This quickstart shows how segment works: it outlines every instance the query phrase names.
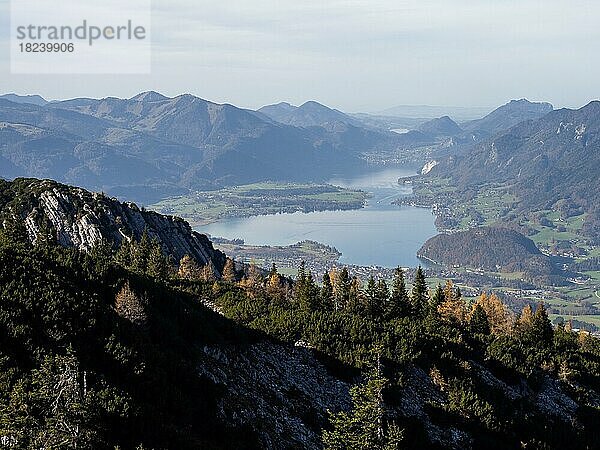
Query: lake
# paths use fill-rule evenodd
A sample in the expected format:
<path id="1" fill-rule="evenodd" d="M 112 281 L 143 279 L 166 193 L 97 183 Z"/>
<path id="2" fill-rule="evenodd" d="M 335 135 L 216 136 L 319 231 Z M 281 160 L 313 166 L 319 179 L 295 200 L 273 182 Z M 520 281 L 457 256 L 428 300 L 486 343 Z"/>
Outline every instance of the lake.
<path id="1" fill-rule="evenodd" d="M 372 194 L 366 207 L 359 210 L 265 215 L 246 218 L 229 219 L 196 228 L 200 232 L 229 239 L 239 238 L 252 245 L 290 245 L 303 240 L 312 240 L 336 247 L 342 254 L 340 263 L 368 266 L 375 265 L 387 267 L 413 267 L 421 263 L 416 256 L 417 251 L 425 241 L 437 233 L 434 223 L 434 217 L 429 209 L 406 206 L 397 206 L 390 204 L 394 199 L 411 193 L 411 187 L 398 185 L 397 181 L 399 177 L 414 175 L 415 169 L 401 167 L 375 171 L 355 178 L 334 178 L 328 183 L 347 188 L 362 189 Z"/>

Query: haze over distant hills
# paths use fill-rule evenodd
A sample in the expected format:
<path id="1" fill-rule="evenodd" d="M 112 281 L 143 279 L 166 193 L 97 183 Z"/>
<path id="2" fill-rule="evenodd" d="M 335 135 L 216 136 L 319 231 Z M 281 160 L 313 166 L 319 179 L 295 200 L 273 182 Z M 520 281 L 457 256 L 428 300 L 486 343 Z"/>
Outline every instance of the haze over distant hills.
<path id="1" fill-rule="evenodd" d="M 4 99 L 16 103 L 29 103 L 37 105 L 44 105 L 49 102 L 42 97 L 38 95 L 20 95 L 12 93 L 0 95 L 0 99 Z"/>
<path id="2" fill-rule="evenodd" d="M 309 101 L 299 106 L 295 106 L 285 102 L 280 103 L 273 105 L 268 105 L 258 109 L 258 112 L 263 113 L 278 122 L 299 127 L 322 126 L 330 126 L 336 123 L 350 124 L 357 126 L 361 124 L 358 120 L 336 109 L 332 109 L 314 101 Z"/>
<path id="3" fill-rule="evenodd" d="M 267 118 L 263 114 L 226 104 L 221 105 L 189 95 L 168 98 L 155 92 L 146 92 L 129 99 L 75 99 L 45 104 L 17 103 L 0 98 L 0 158 L 3 177 L 28 176 L 53 179 L 142 201 L 149 201 L 193 189 L 203 189 L 269 179 L 274 180 L 299 181 L 323 180 L 337 173 L 357 170 L 364 165 L 355 153 L 379 145 L 393 145 L 394 134 L 345 126 L 300 128 L 279 123 Z"/>
<path id="4" fill-rule="evenodd" d="M 419 126 L 418 130 L 424 133 L 427 133 L 437 137 L 442 136 L 454 136 L 459 134 L 463 132 L 462 128 L 453 120 L 447 116 L 442 117 L 433 119 L 424 123 Z"/>
<path id="5" fill-rule="evenodd" d="M 490 107 L 470 107 L 419 105 L 400 105 L 398 106 L 386 109 L 377 113 L 378 115 L 387 116 L 411 118 L 431 119 L 441 117 L 447 115 L 458 121 L 463 121 L 477 119 L 489 113 L 494 108 Z"/>
<path id="6" fill-rule="evenodd" d="M 0 176 L 9 179 L 21 176 L 52 179 L 144 203 L 187 192 L 266 180 L 279 181 L 321 182 L 337 175 L 365 171 L 369 155 L 380 153 L 395 158 L 410 149 L 415 164 L 424 163 L 426 155 L 421 149 L 437 149 L 444 155 L 453 154 L 498 131 L 506 130 L 522 120 L 540 117 L 552 109 L 549 104 L 531 103 L 525 100 L 513 101 L 480 119 L 460 125 L 446 115 L 420 125 L 416 121 L 411 133 L 399 134 L 389 131 L 390 123 L 376 116 L 350 115 L 312 101 L 296 107 L 286 103 L 266 106 L 255 112 L 228 104 L 218 104 L 187 94 L 171 98 L 151 90 L 127 99 L 110 97 L 102 99 L 81 98 L 48 102 L 37 96 L 16 96 L 11 94 L 0 98 Z"/>
<path id="7" fill-rule="evenodd" d="M 461 125 L 466 130 L 491 135 L 500 132 L 526 120 L 538 119 L 553 110 L 553 106 L 549 103 L 543 102 L 531 102 L 526 99 L 513 100 L 489 113 L 485 117 L 467 122 Z"/>

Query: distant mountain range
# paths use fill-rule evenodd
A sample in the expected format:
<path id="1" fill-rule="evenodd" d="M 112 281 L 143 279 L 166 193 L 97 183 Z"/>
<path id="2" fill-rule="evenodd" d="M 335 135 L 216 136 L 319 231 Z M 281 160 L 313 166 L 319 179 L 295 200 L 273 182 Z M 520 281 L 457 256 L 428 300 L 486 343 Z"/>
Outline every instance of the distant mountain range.
<path id="1" fill-rule="evenodd" d="M 402 135 L 389 130 L 396 122 L 375 116 L 350 115 L 312 101 L 296 106 L 286 103 L 266 106 L 255 112 L 227 104 L 218 104 L 187 94 L 172 98 L 150 91 L 125 99 L 110 97 L 102 99 L 81 98 L 49 102 L 37 95 L 23 96 L 8 94 L 0 97 L 0 176 L 9 179 L 20 177 L 48 178 L 146 204 L 194 190 L 203 190 L 267 180 L 277 181 L 320 182 L 337 175 L 358 173 L 365 170 L 369 154 L 401 155 L 405 150 L 412 150 L 411 157 L 417 159 L 427 157 L 419 148 L 429 148 L 444 155 L 453 154 L 494 133 L 508 129 L 520 121 L 540 117 L 553 107 L 548 104 L 529 103 L 525 100 L 513 101 L 478 120 L 458 124 L 447 115 L 424 123 L 412 122 L 411 131 Z"/>
<path id="2" fill-rule="evenodd" d="M 4 99 L 16 103 L 28 103 L 37 105 L 42 106 L 49 102 L 42 97 L 38 95 L 25 95 L 25 96 L 12 93 L 8 94 L 0 95 L 0 99 Z"/>
<path id="3" fill-rule="evenodd" d="M 549 103 L 541 103 L 531 102 L 525 99 L 511 101 L 507 104 L 496 109 L 482 118 L 466 122 L 462 124 L 462 128 L 468 131 L 478 133 L 481 135 L 492 135 L 510 128 L 515 125 L 526 120 L 539 119 L 553 110 L 553 106 Z"/>
<path id="4" fill-rule="evenodd" d="M 274 120 L 281 123 L 298 127 L 308 127 L 315 126 L 328 128 L 335 127 L 336 124 L 347 124 L 357 126 L 362 126 L 360 121 L 338 110 L 327 107 L 314 101 L 309 101 L 299 106 L 295 106 L 285 102 L 272 105 L 264 106 L 257 111 L 262 113 Z"/>
<path id="5" fill-rule="evenodd" d="M 425 134 L 429 134 L 436 137 L 451 136 L 455 136 L 460 134 L 464 131 L 457 123 L 447 116 L 442 117 L 433 119 L 424 123 L 419 126 L 418 130 Z"/>
<path id="6" fill-rule="evenodd" d="M 479 118 L 489 113 L 493 109 L 488 107 L 465 107 L 445 106 L 423 105 L 399 105 L 376 113 L 382 116 L 387 116 L 409 118 L 418 118 L 426 120 L 441 117 L 447 115 L 458 121 L 465 121 Z"/>
<path id="7" fill-rule="evenodd" d="M 551 209 L 560 211 L 567 217 L 585 212 L 589 215 L 584 222 L 584 231 L 596 240 L 600 240 L 600 180 L 597 173 L 600 166 L 600 101 L 594 101 L 577 110 L 565 109 L 551 111 L 549 105 L 541 104 L 532 109 L 526 104 L 520 104 L 518 109 L 526 114 L 537 115 L 550 110 L 540 118 L 523 121 L 470 148 L 466 153 L 445 158 L 432 170 L 432 174 L 449 175 L 460 189 L 466 192 L 488 183 L 505 183 L 520 201 L 519 207 L 524 211 Z M 516 105 L 513 101 L 507 107 Z M 490 124 L 492 120 L 484 121 Z M 498 129 L 494 126 L 489 129 Z"/>
<path id="8" fill-rule="evenodd" d="M 366 164 L 358 157 L 358 152 L 370 150 L 379 146 L 394 147 L 394 133 L 355 127 L 341 122 L 326 128 L 319 126 L 302 128 L 279 123 L 258 112 L 241 109 L 227 104 L 221 105 L 189 95 L 168 98 L 156 92 L 146 92 L 129 99 L 110 98 L 100 99 L 83 98 L 42 104 L 27 102 L 21 97 L 18 102 L 0 99 L 0 147 L 1 177 L 9 178 L 24 176 L 53 179 L 143 202 L 148 202 L 193 189 L 204 189 L 264 180 L 319 181 L 341 173 L 357 171 Z"/>

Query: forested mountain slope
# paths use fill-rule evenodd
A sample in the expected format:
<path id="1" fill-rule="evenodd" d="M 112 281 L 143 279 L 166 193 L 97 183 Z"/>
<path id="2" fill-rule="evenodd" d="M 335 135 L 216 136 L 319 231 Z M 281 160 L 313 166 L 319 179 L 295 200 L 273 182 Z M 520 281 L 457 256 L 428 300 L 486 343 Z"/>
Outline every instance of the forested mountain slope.
<path id="1" fill-rule="evenodd" d="M 597 170 L 600 165 L 600 102 L 594 101 L 577 110 L 563 109 L 553 111 L 538 120 L 523 122 L 485 142 L 474 146 L 465 154 L 448 158 L 436 166 L 430 175 L 450 176 L 454 184 L 463 192 L 472 191 L 490 183 L 504 183 L 507 189 L 519 199 L 516 212 L 552 209 L 560 211 L 566 217 L 584 213 L 588 214 L 584 222 L 584 232 L 596 241 L 600 235 L 600 209 L 600 180 L 597 175 Z"/>
<path id="2" fill-rule="evenodd" d="M 135 448 L 245 448 L 339 448 L 336 443 L 362 442 L 369 448 L 449 448 L 453 449 L 562 448 L 594 448 L 599 438 L 600 346 L 596 338 L 561 327 L 553 329 L 542 304 L 534 312 L 527 306 L 517 318 L 494 296 L 483 295 L 469 304 L 451 282 L 430 293 L 422 270 L 418 268 L 411 287 L 405 284 L 403 271 L 398 269 L 390 285 L 384 280 L 357 280 L 344 269 L 327 272 L 320 287 L 302 265 L 294 282 L 273 270 L 266 276 L 252 266 L 237 268 L 228 260 L 220 274 L 204 270 L 194 258 L 169 259 L 156 241 L 149 241 L 146 233 L 113 249 L 101 244 L 83 252 L 61 239 L 51 222 L 32 246 L 27 234 L 27 217 L 13 212 L 31 210 L 45 182 L 22 180 L 2 191 L 19 194 L 1 203 L 0 267 L 0 434 L 18 447 Z M 63 205 L 80 218 L 90 214 L 86 192 L 74 189 Z M 346 412 L 328 418 L 327 410 Z M 352 402 L 347 391 L 355 383 Z"/>

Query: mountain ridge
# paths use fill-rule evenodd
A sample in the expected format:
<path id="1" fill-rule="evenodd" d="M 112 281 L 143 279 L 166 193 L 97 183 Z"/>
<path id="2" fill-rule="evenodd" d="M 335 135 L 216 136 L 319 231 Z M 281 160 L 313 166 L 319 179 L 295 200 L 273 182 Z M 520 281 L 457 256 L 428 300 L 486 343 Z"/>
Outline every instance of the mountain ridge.
<path id="1" fill-rule="evenodd" d="M 451 156 L 442 160 L 432 171 L 432 175 L 449 176 L 460 191 L 467 191 L 489 183 L 504 183 L 519 199 L 517 211 L 558 210 L 566 217 L 584 213 L 588 214 L 584 222 L 584 231 L 594 241 L 598 241 L 600 226 L 600 183 L 594 169 L 600 166 L 600 101 L 595 100 L 578 109 L 561 109 L 552 111 L 540 118 L 519 123 L 511 128 L 473 146 L 463 154 Z"/>
<path id="2" fill-rule="evenodd" d="M 182 219 L 141 209 L 132 203 L 123 203 L 99 193 L 92 193 L 80 188 L 71 187 L 49 180 L 17 179 L 11 182 L 0 181 L 0 219 L 4 222 L 15 219 L 23 223 L 31 242 L 36 242 L 41 234 L 50 232 L 60 245 L 67 247 L 73 247 L 83 251 L 89 251 L 100 245 L 108 245 L 116 248 L 129 241 L 139 241 L 146 232 L 150 238 L 157 239 L 165 253 L 170 256 L 177 262 L 186 255 L 195 259 L 200 266 L 210 264 L 219 276 L 225 264 L 225 255 L 219 251 L 214 249 L 208 237 L 192 230 L 189 224 Z"/>
<path id="3" fill-rule="evenodd" d="M 0 122 L 12 127 L 10 131 L 5 127 L 0 130 L 7 138 L 0 140 L 0 157 L 10 161 L 10 175 L 49 178 L 149 203 L 171 195 L 181 194 L 191 189 L 205 189 L 258 181 L 322 181 L 341 171 L 354 170 L 364 165 L 352 150 L 344 147 L 356 137 L 346 130 L 328 131 L 321 128 L 306 130 L 266 120 L 257 113 L 226 104 L 221 105 L 186 94 L 172 98 L 149 92 L 138 94 L 133 100 L 110 97 L 102 99 L 73 99 L 39 106 L 0 100 Z M 37 137 L 15 129 L 14 124 L 26 124 L 39 128 L 43 136 Z M 379 136 L 364 134 L 361 143 L 372 145 Z M 143 190 L 144 186 L 154 186 L 149 190 Z"/>

